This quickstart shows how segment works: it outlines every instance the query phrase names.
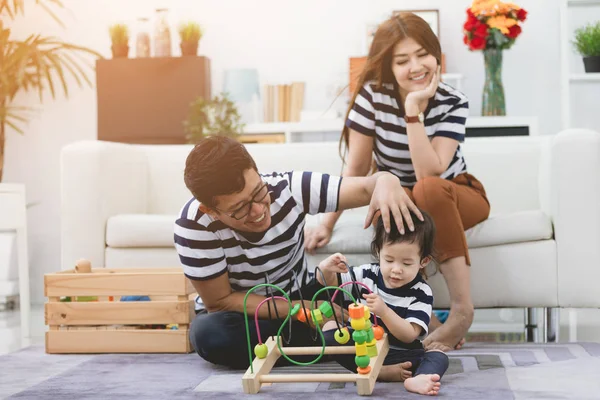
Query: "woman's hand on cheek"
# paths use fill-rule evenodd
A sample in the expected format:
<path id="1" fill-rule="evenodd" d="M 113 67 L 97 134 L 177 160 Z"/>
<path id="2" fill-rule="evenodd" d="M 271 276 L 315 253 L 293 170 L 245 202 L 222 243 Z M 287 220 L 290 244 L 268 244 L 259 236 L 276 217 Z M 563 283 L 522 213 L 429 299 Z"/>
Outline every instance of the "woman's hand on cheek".
<path id="1" fill-rule="evenodd" d="M 409 108 L 412 112 L 415 108 L 418 108 L 419 104 L 433 97 L 435 94 L 440 82 L 441 78 L 441 66 L 438 66 L 432 77 L 432 78 L 428 86 L 422 90 L 417 91 L 408 93 L 406 97 L 405 104 L 405 109 L 408 113 Z"/>

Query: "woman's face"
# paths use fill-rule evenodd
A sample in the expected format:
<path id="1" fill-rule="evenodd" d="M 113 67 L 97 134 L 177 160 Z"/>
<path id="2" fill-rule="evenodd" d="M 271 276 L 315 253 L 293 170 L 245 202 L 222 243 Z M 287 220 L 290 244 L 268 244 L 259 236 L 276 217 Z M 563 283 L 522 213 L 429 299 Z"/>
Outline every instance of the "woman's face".
<path id="1" fill-rule="evenodd" d="M 404 98 L 407 93 L 425 89 L 429 84 L 437 68 L 437 61 L 435 57 L 427 52 L 421 45 L 411 38 L 405 38 L 397 43 L 393 48 L 391 69 L 400 88 L 400 93 Z"/>

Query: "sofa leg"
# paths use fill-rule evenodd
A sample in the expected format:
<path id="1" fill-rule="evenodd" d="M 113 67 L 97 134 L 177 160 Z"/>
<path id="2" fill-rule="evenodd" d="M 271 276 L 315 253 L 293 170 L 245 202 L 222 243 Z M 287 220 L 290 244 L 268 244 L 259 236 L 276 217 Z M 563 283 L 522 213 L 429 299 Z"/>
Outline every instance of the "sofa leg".
<path id="1" fill-rule="evenodd" d="M 525 314 L 525 336 L 526 342 L 537 342 L 538 338 L 538 329 L 537 312 L 537 308 L 527 308 Z"/>
<path id="2" fill-rule="evenodd" d="M 546 308 L 546 341 L 550 343 L 556 343 L 559 341 L 560 319 L 560 308 Z"/>

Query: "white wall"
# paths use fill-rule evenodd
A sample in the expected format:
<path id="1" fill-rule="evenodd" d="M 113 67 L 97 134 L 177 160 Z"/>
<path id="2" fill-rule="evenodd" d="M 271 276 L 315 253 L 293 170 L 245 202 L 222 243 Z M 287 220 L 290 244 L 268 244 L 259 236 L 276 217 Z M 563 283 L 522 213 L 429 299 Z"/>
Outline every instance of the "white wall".
<path id="1" fill-rule="evenodd" d="M 470 97 L 471 115 L 479 115 L 484 75 L 482 53 L 469 53 L 462 41 L 462 31 L 468 0 L 377 0 L 308 0 L 301 2 L 274 0 L 249 1 L 245 0 L 200 1 L 178 0 L 64 0 L 68 11 L 59 13 L 68 28 L 61 28 L 42 12 L 29 7 L 26 18 L 12 24 L 16 35 L 22 38 L 33 32 L 55 35 L 64 40 L 94 48 L 110 58 L 109 24 L 120 21 L 132 24 L 138 16 L 152 16 L 154 8 L 165 6 L 170 8 L 172 23 L 191 18 L 201 23 L 206 33 L 200 44 L 200 53 L 212 59 L 213 93 L 220 91 L 223 69 L 247 67 L 258 68 L 262 82 L 305 81 L 307 90 L 305 104 L 307 109 L 325 111 L 332 99 L 329 92 L 337 85 L 343 84 L 347 74 L 348 56 L 362 55 L 366 24 L 379 22 L 394 9 L 417 9 L 436 8 L 440 10 L 442 48 L 447 57 L 447 71 L 464 74 L 463 91 Z M 36 303 L 43 303 L 43 273 L 60 270 L 59 157 L 61 147 L 76 140 L 95 139 L 97 122 L 95 90 L 91 88 L 77 89 L 73 84 L 68 101 L 62 95 L 55 101 L 47 100 L 41 107 L 33 95 L 22 96 L 19 103 L 39 107 L 22 137 L 9 131 L 6 146 L 5 182 L 26 182 L 28 202 L 35 203 L 29 210 L 29 241 L 33 298 Z M 517 44 L 505 54 L 503 75 L 505 87 L 508 116 L 539 116 L 542 134 L 555 134 L 560 128 L 558 0 L 521 0 L 520 4 L 530 12 Z M 178 42 L 176 38 L 173 44 L 174 54 L 179 55 Z"/>

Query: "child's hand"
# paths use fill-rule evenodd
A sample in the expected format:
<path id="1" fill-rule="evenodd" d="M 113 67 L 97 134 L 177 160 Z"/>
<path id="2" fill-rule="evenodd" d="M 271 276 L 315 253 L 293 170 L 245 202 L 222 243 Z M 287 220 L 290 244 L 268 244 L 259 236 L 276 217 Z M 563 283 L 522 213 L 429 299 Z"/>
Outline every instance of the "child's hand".
<path id="1" fill-rule="evenodd" d="M 324 272 L 343 273 L 348 272 L 346 257 L 340 253 L 335 253 L 324 260 L 319 264 L 319 268 Z"/>
<path id="2" fill-rule="evenodd" d="M 363 294 L 363 298 L 367 301 L 367 305 L 370 311 L 380 317 L 382 317 L 387 311 L 389 309 L 386 303 L 378 295 L 373 293 Z"/>

